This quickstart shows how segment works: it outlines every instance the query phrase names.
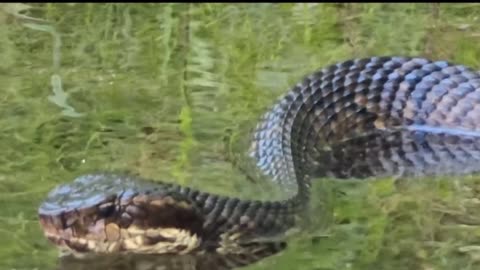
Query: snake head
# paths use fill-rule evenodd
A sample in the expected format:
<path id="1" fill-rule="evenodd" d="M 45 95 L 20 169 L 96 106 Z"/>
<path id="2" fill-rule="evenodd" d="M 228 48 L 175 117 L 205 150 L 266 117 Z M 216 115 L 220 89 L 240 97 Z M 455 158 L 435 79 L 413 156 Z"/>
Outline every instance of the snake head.
<path id="1" fill-rule="evenodd" d="M 46 237 L 64 252 L 79 255 L 91 253 L 143 253 L 147 254 L 176 253 L 188 253 L 200 245 L 201 240 L 200 234 L 203 222 L 201 214 L 186 196 L 183 196 L 178 187 L 169 184 L 147 181 L 126 176 L 107 174 L 91 174 L 78 177 L 72 183 L 61 185 L 51 191 L 38 210 L 41 225 Z"/>

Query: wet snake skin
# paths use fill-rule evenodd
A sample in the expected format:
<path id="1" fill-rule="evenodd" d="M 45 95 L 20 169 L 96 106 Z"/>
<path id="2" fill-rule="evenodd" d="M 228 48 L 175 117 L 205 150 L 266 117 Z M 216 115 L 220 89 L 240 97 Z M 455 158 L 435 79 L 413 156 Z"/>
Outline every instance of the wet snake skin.
<path id="1" fill-rule="evenodd" d="M 262 173 L 291 195 L 288 199 L 277 201 L 244 200 L 207 193 L 190 188 L 113 173 L 97 173 L 80 176 L 71 183 L 59 186 L 50 193 L 39 209 L 40 222 L 47 238 L 62 249 L 78 254 L 97 253 L 176 254 L 247 254 L 252 248 L 278 251 L 268 246 L 294 226 L 308 205 L 310 182 L 313 178 L 325 177 L 363 179 L 387 176 L 401 177 L 468 174 L 478 172 L 480 165 L 480 73 L 466 66 L 420 58 L 396 57 L 372 57 L 341 62 L 326 67 L 307 76 L 279 100 L 258 122 L 249 153 Z"/>

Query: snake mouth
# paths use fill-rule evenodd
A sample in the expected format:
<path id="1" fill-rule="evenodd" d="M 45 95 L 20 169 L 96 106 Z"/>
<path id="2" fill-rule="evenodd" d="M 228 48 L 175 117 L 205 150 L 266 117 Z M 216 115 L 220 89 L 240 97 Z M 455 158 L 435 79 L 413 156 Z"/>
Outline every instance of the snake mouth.
<path id="1" fill-rule="evenodd" d="M 74 254 L 99 253 L 117 253 L 125 252 L 150 254 L 174 253 L 179 254 L 193 252 L 201 243 L 201 230 L 203 221 L 198 211 L 188 201 L 181 197 L 169 194 L 166 189 L 150 190 L 149 194 L 134 192 L 129 192 L 124 188 L 121 192 L 115 193 L 110 192 L 105 196 L 98 197 L 95 201 L 77 200 L 78 204 L 75 208 L 58 204 L 70 197 L 80 189 L 86 188 L 85 184 L 89 183 L 88 178 L 95 178 L 95 181 L 102 180 L 102 176 L 88 176 L 77 179 L 72 185 L 60 187 L 51 192 L 49 198 L 56 199 L 54 204 L 52 200 L 48 200 L 39 208 L 39 217 L 45 236 L 63 252 Z"/>

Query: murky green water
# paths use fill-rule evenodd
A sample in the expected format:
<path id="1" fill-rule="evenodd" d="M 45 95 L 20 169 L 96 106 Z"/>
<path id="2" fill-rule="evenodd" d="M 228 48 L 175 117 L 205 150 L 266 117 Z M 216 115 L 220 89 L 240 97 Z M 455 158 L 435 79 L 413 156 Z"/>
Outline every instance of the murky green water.
<path id="1" fill-rule="evenodd" d="M 83 173 L 101 170 L 129 171 L 160 180 L 176 182 L 212 192 L 250 198 L 252 193 L 263 198 L 272 197 L 268 184 L 249 182 L 231 161 L 240 161 L 239 167 L 249 168 L 241 160 L 249 132 L 262 112 L 304 75 L 324 65 L 348 58 L 378 55 L 418 55 L 453 61 L 480 68 L 480 6 L 476 4 L 401 4 L 336 5 L 328 4 L 42 4 L 35 5 L 2 4 L 0 8 L 0 81 L 2 92 L 0 96 L 0 150 L 0 269 L 55 269 L 57 252 L 42 236 L 36 216 L 37 207 L 50 189 Z M 480 266 L 480 242 L 479 179 L 473 177 L 461 180 L 453 179 L 414 181 L 398 187 L 390 180 L 361 183 L 325 181 L 315 183 L 313 218 L 308 230 L 294 237 L 287 251 L 249 267 L 255 269 L 476 269 Z"/>

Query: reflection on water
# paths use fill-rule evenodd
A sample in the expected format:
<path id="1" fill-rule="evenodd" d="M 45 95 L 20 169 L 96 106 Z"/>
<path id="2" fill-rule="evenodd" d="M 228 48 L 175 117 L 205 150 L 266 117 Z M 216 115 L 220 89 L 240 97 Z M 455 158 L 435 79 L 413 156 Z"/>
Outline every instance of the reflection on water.
<path id="1" fill-rule="evenodd" d="M 320 176 L 326 175 L 341 178 L 361 178 L 373 176 L 419 177 L 445 175 L 462 175 L 476 173 L 480 170 L 480 133 L 474 131 L 433 127 L 413 126 L 395 128 L 387 130 L 376 130 L 357 136 L 339 141 L 334 141 L 327 145 L 321 142 L 313 146 L 305 158 L 313 159 L 316 165 L 313 169 L 315 175 Z"/>
<path id="2" fill-rule="evenodd" d="M 279 252 L 284 249 L 284 245 L 268 245 L 269 248 L 261 249 L 261 252 L 253 252 L 249 254 L 224 254 L 226 255 L 214 254 L 184 255 L 143 255 L 139 254 L 119 255 L 104 255 L 92 256 L 84 258 L 76 258 L 70 255 L 61 257 L 59 260 L 57 270 L 156 270 L 160 269 L 171 270 L 227 270 L 249 265 Z"/>

